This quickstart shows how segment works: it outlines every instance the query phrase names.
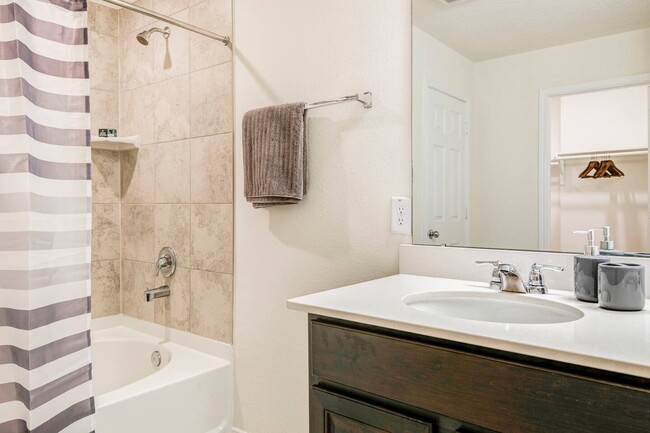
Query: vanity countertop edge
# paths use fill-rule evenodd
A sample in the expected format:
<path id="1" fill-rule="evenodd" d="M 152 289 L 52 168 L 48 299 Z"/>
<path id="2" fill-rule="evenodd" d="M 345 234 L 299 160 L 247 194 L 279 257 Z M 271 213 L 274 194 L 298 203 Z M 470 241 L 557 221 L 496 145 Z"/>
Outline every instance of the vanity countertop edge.
<path id="1" fill-rule="evenodd" d="M 550 294 L 543 295 L 523 294 L 509 294 L 505 296 L 531 296 L 554 301 L 580 309 L 585 314 L 581 319 L 571 322 L 548 324 L 510 324 L 469 320 L 443 316 L 434 316 L 411 308 L 401 301 L 407 295 L 429 291 L 469 291 L 492 292 L 487 283 L 410 275 L 400 274 L 294 298 L 287 300 L 287 308 L 313 314 L 468 344 L 530 356 L 650 379 L 650 310 L 646 302 L 646 308 L 639 312 L 617 312 L 600 309 L 596 304 L 580 302 L 568 291 L 552 290 Z"/>

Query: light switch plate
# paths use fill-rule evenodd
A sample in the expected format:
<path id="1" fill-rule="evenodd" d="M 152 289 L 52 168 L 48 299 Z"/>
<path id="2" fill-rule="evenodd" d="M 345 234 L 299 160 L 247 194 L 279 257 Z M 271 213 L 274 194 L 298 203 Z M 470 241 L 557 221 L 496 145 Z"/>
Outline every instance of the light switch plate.
<path id="1" fill-rule="evenodd" d="M 391 229 L 392 233 L 398 234 L 411 235 L 411 199 L 408 197 L 392 197 L 391 216 Z"/>

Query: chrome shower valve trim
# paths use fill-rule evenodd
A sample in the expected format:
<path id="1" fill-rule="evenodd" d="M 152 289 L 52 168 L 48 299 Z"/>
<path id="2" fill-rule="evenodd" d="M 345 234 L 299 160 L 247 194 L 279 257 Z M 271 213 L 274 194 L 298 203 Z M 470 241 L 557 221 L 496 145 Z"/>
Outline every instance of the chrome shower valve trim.
<path id="1" fill-rule="evenodd" d="M 158 259 L 156 263 L 155 276 L 161 275 L 165 278 L 169 278 L 173 276 L 176 269 L 176 265 L 177 261 L 175 251 L 170 247 L 166 246 L 161 249 L 159 255 Z"/>

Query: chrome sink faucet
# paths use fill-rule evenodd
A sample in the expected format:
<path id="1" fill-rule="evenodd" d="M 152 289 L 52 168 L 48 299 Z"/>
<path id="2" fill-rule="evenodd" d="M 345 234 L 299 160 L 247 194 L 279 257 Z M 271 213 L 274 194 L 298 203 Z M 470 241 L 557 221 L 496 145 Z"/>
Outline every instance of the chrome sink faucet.
<path id="1" fill-rule="evenodd" d="M 544 282 L 542 270 L 551 270 L 555 272 L 561 272 L 565 269 L 560 266 L 548 265 L 544 265 L 536 263 L 532 265 L 527 284 L 524 283 L 522 278 L 518 271 L 514 265 L 502 263 L 499 261 L 477 261 L 476 264 L 481 265 L 485 265 L 489 264 L 494 267 L 490 284 L 490 288 L 505 292 L 520 293 L 529 293 L 536 291 L 541 294 L 546 294 L 548 289 Z"/>
<path id="2" fill-rule="evenodd" d="M 523 282 L 522 278 L 514 265 L 506 264 L 502 264 L 498 269 L 500 277 L 501 285 L 501 291 L 505 292 L 524 293 L 528 293 L 527 288 Z"/>

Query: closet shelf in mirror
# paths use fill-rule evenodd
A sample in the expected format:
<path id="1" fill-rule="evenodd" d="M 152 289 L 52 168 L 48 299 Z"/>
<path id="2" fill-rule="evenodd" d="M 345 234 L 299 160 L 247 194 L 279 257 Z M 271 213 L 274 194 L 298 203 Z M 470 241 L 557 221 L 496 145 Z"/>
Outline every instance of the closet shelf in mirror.
<path id="1" fill-rule="evenodd" d="M 608 151 L 561 153 L 556 154 L 551 160 L 551 165 L 559 165 L 559 185 L 564 187 L 565 181 L 565 161 L 570 160 L 586 160 L 609 159 L 615 157 L 624 157 L 648 155 L 648 148 L 632 148 L 630 149 L 624 149 Z"/>
<path id="2" fill-rule="evenodd" d="M 634 148 L 632 149 L 623 149 L 607 151 L 593 151 L 585 152 L 563 153 L 559 153 L 554 156 L 551 161 L 552 164 L 557 163 L 561 161 L 568 160 L 593 159 L 601 159 L 605 157 L 608 158 L 626 156 L 639 156 L 648 154 L 648 148 Z"/>
<path id="3" fill-rule="evenodd" d="M 91 138 L 91 148 L 96 149 L 116 151 L 126 151 L 138 149 L 140 145 L 140 141 L 139 136 L 117 137 L 101 137 L 92 135 Z"/>

